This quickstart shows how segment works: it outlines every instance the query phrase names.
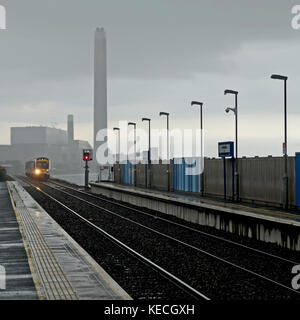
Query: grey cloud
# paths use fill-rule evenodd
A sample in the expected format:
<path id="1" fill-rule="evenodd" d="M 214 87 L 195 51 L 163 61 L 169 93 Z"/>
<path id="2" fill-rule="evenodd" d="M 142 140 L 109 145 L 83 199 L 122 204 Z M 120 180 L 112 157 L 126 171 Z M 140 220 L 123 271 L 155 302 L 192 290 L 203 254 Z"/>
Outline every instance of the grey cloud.
<path id="1" fill-rule="evenodd" d="M 290 26 L 292 1 L 245 1 L 231 0 L 223 1 L 209 0 L 201 1 L 191 0 L 184 2 L 179 0 L 151 1 L 131 0 L 127 1 L 65 0 L 28 0 L 24 1 L 10 0 L 2 2 L 7 5 L 8 27 L 6 34 L 1 34 L 2 45 L 0 66 L 13 68 L 17 66 L 26 69 L 28 77 L 52 78 L 71 77 L 92 74 L 93 32 L 96 26 L 100 25 L 106 27 L 108 38 L 109 73 L 114 77 L 156 78 L 163 77 L 190 77 L 196 72 L 225 72 L 227 67 L 219 58 L 222 54 L 236 49 L 241 43 L 253 40 L 291 39 L 296 36 Z"/>
<path id="2" fill-rule="evenodd" d="M 242 118 L 248 113 L 264 111 L 282 112 L 282 94 L 280 84 L 268 80 L 271 72 L 281 72 L 289 74 L 289 112 L 298 112 L 298 76 L 300 69 L 298 59 L 300 49 L 298 45 L 300 33 L 291 28 L 291 10 L 295 0 L 254 0 L 154 0 L 150 1 L 132 0 L 0 0 L 7 9 L 7 30 L 0 33 L 0 105 L 3 121 L 39 121 L 38 110 L 46 105 L 42 121 L 61 122 L 69 111 L 75 114 L 76 121 L 86 122 L 91 119 L 93 100 L 93 32 L 98 25 L 106 28 L 108 47 L 109 104 L 109 115 L 111 119 L 127 118 L 133 120 L 147 115 L 155 117 L 161 109 L 172 112 L 172 117 L 182 117 L 188 114 L 193 122 L 196 112 L 188 109 L 190 99 L 204 99 L 206 114 L 223 113 L 225 104 L 230 104 L 232 100 L 223 97 L 223 90 L 228 86 L 240 90 L 240 113 Z M 31 112 L 24 112 L 24 106 L 32 107 Z M 261 44 L 271 44 L 270 48 L 261 48 Z M 221 134 L 223 129 L 220 124 L 218 128 Z M 287 55 L 288 50 L 295 53 Z"/>

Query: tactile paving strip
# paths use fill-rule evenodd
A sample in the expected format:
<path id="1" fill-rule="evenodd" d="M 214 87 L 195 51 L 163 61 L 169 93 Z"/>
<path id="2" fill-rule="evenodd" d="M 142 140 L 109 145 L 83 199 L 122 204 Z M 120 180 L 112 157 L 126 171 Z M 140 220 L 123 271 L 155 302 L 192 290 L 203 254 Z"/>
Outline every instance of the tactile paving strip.
<path id="1" fill-rule="evenodd" d="M 36 224 L 13 185 L 10 185 L 10 189 L 15 207 L 17 218 L 20 225 L 20 230 L 22 234 L 29 257 L 31 261 L 31 266 L 34 270 L 35 283 L 40 297 L 40 299 L 53 300 L 77 300 L 78 297 L 56 259 Z"/>

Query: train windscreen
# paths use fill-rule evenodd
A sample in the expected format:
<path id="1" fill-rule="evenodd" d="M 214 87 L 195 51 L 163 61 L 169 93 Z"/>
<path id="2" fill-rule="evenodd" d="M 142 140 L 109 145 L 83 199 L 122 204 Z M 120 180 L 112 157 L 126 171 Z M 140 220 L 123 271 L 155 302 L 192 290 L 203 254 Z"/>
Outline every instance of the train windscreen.
<path id="1" fill-rule="evenodd" d="M 45 161 L 41 162 L 37 162 L 36 164 L 36 168 L 43 169 L 48 169 L 49 167 L 49 166 L 48 162 L 43 162 Z"/>

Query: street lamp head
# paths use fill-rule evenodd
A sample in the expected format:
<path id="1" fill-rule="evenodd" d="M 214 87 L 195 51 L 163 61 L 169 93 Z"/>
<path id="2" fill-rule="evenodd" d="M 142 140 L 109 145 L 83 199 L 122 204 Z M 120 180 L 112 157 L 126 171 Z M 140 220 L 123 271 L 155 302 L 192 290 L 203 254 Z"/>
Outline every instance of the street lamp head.
<path id="1" fill-rule="evenodd" d="M 224 95 L 231 94 L 238 95 L 238 91 L 226 89 L 224 92 Z"/>
<path id="2" fill-rule="evenodd" d="M 286 76 L 284 76 L 276 74 L 272 74 L 271 77 L 271 79 L 283 80 L 285 81 L 289 78 Z"/>
<path id="3" fill-rule="evenodd" d="M 191 106 L 196 105 L 198 105 L 202 107 L 203 105 L 203 103 L 201 102 L 196 101 L 192 101 L 191 104 Z"/>
<path id="4" fill-rule="evenodd" d="M 116 127 L 114 127 L 113 130 L 120 130 L 120 128 Z"/>
<path id="5" fill-rule="evenodd" d="M 147 118 L 142 118 L 142 121 L 149 121 L 150 123 L 151 119 Z"/>
<path id="6" fill-rule="evenodd" d="M 128 126 L 131 125 L 136 126 L 136 123 L 132 122 L 130 122 L 129 121 Z"/>
<path id="7" fill-rule="evenodd" d="M 159 114 L 160 116 L 164 115 L 169 116 L 169 113 L 165 112 L 160 112 Z"/>
<path id="8" fill-rule="evenodd" d="M 225 110 L 226 113 L 229 113 L 231 110 L 235 115 L 236 113 L 236 108 L 233 108 L 227 107 Z"/>

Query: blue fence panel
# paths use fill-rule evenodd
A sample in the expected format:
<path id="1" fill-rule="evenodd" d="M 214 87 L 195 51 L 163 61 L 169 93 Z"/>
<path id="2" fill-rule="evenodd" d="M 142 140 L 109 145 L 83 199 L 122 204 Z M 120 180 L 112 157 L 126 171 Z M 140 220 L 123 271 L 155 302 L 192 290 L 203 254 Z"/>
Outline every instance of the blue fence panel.
<path id="1" fill-rule="evenodd" d="M 200 192 L 200 185 L 201 187 L 200 178 L 200 158 L 192 157 L 190 158 L 175 158 L 173 162 L 173 189 L 177 191 L 194 192 Z"/>
<path id="2" fill-rule="evenodd" d="M 183 159 L 183 163 L 184 179 L 184 191 L 188 192 L 189 190 L 189 179 L 191 177 L 186 174 L 187 166 L 185 162 L 185 159 Z"/>
<path id="3" fill-rule="evenodd" d="M 122 183 L 126 184 L 128 180 L 128 174 L 127 165 L 125 164 L 121 164 L 122 179 Z"/>
<path id="4" fill-rule="evenodd" d="M 130 162 L 128 161 L 127 163 L 123 164 L 122 165 L 122 183 L 127 184 L 135 185 L 134 184 L 134 165 Z"/>

